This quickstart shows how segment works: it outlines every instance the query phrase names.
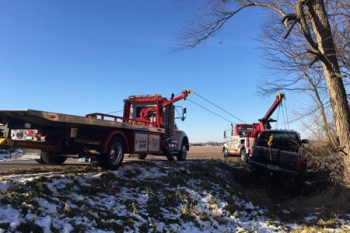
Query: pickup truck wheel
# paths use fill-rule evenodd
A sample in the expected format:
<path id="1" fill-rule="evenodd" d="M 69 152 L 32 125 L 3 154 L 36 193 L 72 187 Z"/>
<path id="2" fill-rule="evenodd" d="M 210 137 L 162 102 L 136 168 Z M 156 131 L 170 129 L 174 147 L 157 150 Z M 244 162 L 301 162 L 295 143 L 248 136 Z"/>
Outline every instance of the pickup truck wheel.
<path id="1" fill-rule="evenodd" d="M 41 157 L 39 161 L 44 163 L 47 164 L 56 165 L 60 165 L 64 163 L 67 158 L 59 155 L 57 153 L 49 152 L 42 151 L 41 153 Z"/>
<path id="2" fill-rule="evenodd" d="M 224 147 L 222 151 L 222 153 L 225 159 L 226 158 L 228 157 L 228 149 Z"/>
<path id="3" fill-rule="evenodd" d="M 246 154 L 244 149 L 243 148 L 240 152 L 240 158 L 243 163 L 247 163 L 248 162 L 248 158 L 247 154 Z"/>
<path id="4" fill-rule="evenodd" d="M 185 161 L 187 157 L 187 145 L 184 143 L 182 143 L 181 150 L 178 152 L 177 156 L 177 160 L 180 161 Z"/>
<path id="5" fill-rule="evenodd" d="M 105 155 L 104 154 L 101 162 L 102 162 L 101 166 L 109 170 L 115 170 L 122 164 L 124 156 L 124 151 L 123 144 L 119 138 L 115 138 L 114 140 L 113 138 L 109 144 L 109 145 L 107 153 Z"/>
<path id="6" fill-rule="evenodd" d="M 139 153 L 138 158 L 142 160 L 146 159 L 147 155 L 148 154 L 140 154 Z"/>

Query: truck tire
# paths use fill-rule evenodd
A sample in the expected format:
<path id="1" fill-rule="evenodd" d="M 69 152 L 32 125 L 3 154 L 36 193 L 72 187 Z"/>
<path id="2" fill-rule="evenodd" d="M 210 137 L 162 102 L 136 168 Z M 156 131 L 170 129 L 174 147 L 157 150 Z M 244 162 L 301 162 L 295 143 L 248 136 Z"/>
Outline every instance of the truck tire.
<path id="1" fill-rule="evenodd" d="M 45 163 L 42 158 L 42 157 L 41 155 L 39 159 L 35 159 L 36 162 L 40 164 L 45 164 Z"/>
<path id="2" fill-rule="evenodd" d="M 167 155 L 166 153 L 167 160 L 170 161 L 174 161 L 174 159 L 173 154 L 169 153 Z"/>
<path id="3" fill-rule="evenodd" d="M 185 161 L 187 157 L 187 146 L 184 142 L 183 144 L 182 142 L 181 149 L 176 156 L 177 156 L 177 161 Z"/>
<path id="4" fill-rule="evenodd" d="M 123 161 L 124 155 L 124 151 L 123 142 L 118 138 L 114 138 L 110 141 L 107 152 L 104 156 L 103 154 L 102 157 L 100 161 L 101 163 L 101 167 L 102 167 L 109 170 L 115 170 L 119 167 L 120 167 Z"/>
<path id="5" fill-rule="evenodd" d="M 228 157 L 228 149 L 224 147 L 222 151 L 223 157 L 226 158 Z"/>
<path id="6" fill-rule="evenodd" d="M 139 153 L 138 158 L 142 160 L 146 159 L 147 155 L 148 154 L 140 154 Z"/>
<path id="7" fill-rule="evenodd" d="M 248 157 L 246 153 L 245 154 L 245 149 L 241 149 L 240 154 L 240 158 L 243 163 L 247 163 L 248 161 Z"/>
<path id="8" fill-rule="evenodd" d="M 49 152 L 42 151 L 41 153 L 41 157 L 39 161 L 44 163 L 47 164 L 56 165 L 60 165 L 64 163 L 67 158 L 63 156 L 58 155 L 57 153 Z"/>

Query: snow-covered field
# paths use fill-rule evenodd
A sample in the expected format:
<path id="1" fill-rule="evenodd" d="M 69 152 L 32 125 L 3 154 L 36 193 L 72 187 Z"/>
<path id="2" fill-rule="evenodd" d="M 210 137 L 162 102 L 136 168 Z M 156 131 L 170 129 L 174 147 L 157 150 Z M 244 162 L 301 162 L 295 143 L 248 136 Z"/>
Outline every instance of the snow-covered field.
<path id="1" fill-rule="evenodd" d="M 288 232 L 292 231 L 299 232 L 306 225 L 311 229 L 314 225 L 317 233 L 322 210 L 312 210 L 303 217 L 296 217 L 293 208 L 289 209 L 281 206 L 275 210 L 268 207 L 262 207 L 250 200 L 235 182 L 232 176 L 232 166 L 218 161 L 173 163 L 165 161 L 142 162 L 128 163 L 115 172 L 105 172 L 58 174 L 49 173 L 41 174 L 8 176 L 0 178 L 0 232 Z M 322 227 L 322 231 L 343 232 L 350 231 L 350 221 L 342 216 L 336 216 L 333 224 Z"/>

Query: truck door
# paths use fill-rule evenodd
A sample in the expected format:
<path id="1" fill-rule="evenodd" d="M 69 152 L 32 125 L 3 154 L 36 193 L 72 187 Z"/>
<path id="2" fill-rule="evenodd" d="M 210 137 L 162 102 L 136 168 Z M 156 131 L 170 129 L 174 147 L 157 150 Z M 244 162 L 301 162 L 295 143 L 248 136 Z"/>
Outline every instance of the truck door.
<path id="1" fill-rule="evenodd" d="M 164 109 L 164 124 L 165 134 L 167 138 L 170 137 L 174 136 L 175 131 L 174 133 L 175 115 L 175 106 L 173 104 L 166 106 Z"/>

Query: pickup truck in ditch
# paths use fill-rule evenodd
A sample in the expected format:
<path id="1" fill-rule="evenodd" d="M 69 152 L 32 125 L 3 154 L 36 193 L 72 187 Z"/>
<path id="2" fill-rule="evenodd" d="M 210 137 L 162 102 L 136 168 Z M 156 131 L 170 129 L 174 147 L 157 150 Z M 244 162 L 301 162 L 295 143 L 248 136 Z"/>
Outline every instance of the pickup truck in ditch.
<path id="1" fill-rule="evenodd" d="M 305 139 L 301 140 L 298 132 L 290 130 L 266 130 L 261 133 L 258 137 L 256 143 L 252 147 L 249 158 L 249 163 L 252 169 L 256 169 L 262 171 L 273 173 L 281 173 L 289 175 L 293 175 L 302 176 L 306 168 L 306 159 L 304 155 L 304 144 L 308 143 L 308 140 Z"/>

